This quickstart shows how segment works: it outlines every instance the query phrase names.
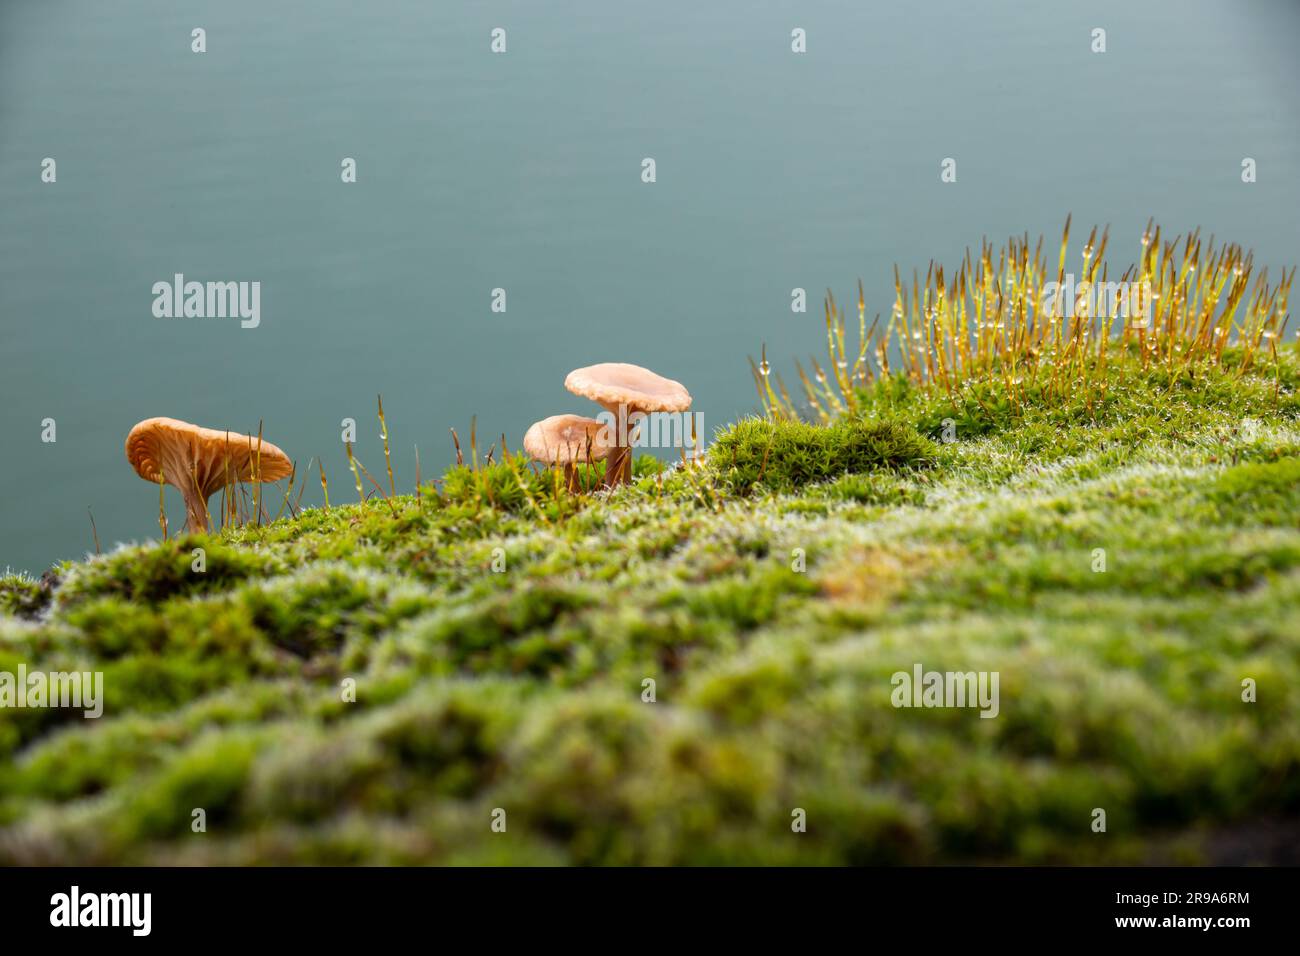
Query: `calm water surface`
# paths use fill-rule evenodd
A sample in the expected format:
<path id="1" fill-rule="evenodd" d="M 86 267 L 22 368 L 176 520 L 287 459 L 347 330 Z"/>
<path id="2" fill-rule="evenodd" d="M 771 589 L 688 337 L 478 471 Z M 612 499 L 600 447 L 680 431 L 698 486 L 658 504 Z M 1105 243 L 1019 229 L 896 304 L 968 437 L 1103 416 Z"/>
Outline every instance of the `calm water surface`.
<path id="1" fill-rule="evenodd" d="M 561 386 L 570 368 L 599 361 L 635 361 L 688 384 L 711 429 L 755 408 L 746 359 L 764 341 L 777 368 L 817 348 L 820 294 L 829 285 L 846 297 L 860 275 L 872 310 L 889 311 L 892 267 L 954 260 L 984 235 L 1056 233 L 1069 210 L 1079 223 L 1111 223 L 1116 250 L 1127 262 L 1150 214 L 1174 233 L 1197 227 L 1255 248 L 1262 264 L 1300 263 L 1300 4 L 1289 2 L 664 2 L 349 2 L 0 0 L 0 566 L 35 571 L 91 548 L 89 506 L 106 546 L 156 535 L 156 493 L 126 465 L 121 443 L 134 422 L 157 414 L 265 434 L 301 461 L 323 456 L 341 501 L 349 498 L 340 420 L 359 421 L 358 454 L 375 474 L 382 468 L 374 395 L 384 393 L 400 485 L 411 488 L 416 444 L 427 476 L 450 460 L 449 425 L 515 440 L 539 416 L 596 409 Z M 173 277 L 261 282 L 261 325 L 153 318 L 151 285 Z M 790 314 L 790 289 L 809 289 L 809 315 Z M 943 157 L 958 159 L 958 183 L 938 182 Z M 1090 29 L 1107 28 L 1108 53 L 1090 53 Z M 1243 156 L 1258 160 L 1259 182 L 1240 183 Z M 808 54 L 790 53 L 791 28 L 807 30 Z M 340 183 L 341 158 L 357 159 L 358 183 Z M 492 28 L 507 29 L 507 54 L 488 51 Z M 207 53 L 190 52 L 190 30 L 207 29 Z M 58 183 L 40 183 L 43 158 L 56 158 Z M 658 182 L 641 184 L 641 159 L 656 159 Z M 495 287 L 508 290 L 504 315 L 488 308 Z M 40 441 L 45 418 L 56 420 L 57 442 Z M 184 520 L 178 495 L 171 497 L 173 526 Z M 320 501 L 314 476 L 304 501 Z"/>

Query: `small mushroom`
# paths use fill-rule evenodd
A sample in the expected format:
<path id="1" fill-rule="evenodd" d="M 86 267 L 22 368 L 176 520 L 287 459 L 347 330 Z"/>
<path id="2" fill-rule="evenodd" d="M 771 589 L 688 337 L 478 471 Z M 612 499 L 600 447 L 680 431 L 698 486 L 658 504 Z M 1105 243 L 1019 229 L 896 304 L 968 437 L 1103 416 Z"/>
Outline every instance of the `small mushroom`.
<path id="1" fill-rule="evenodd" d="M 208 530 L 208 498 L 221 488 L 236 481 L 271 482 L 287 477 L 292 473 L 292 462 L 280 448 L 257 437 L 205 428 L 175 419 L 160 417 L 142 421 L 133 427 L 125 442 L 126 457 L 139 476 L 147 481 L 168 483 L 181 492 L 186 505 L 189 531 L 199 533 Z"/>
<path id="2" fill-rule="evenodd" d="M 595 419 L 569 414 L 564 414 L 546 418 L 533 424 L 524 435 L 523 448 L 534 460 L 550 465 L 563 465 L 567 488 L 576 491 L 577 483 L 576 464 L 592 463 L 606 458 L 611 448 L 603 440 L 604 425 Z"/>
<path id="3" fill-rule="evenodd" d="M 665 378 L 640 366 L 624 363 L 603 363 L 573 370 L 566 378 L 565 386 L 569 391 L 595 401 L 615 416 L 613 447 L 607 460 L 605 484 L 611 487 L 631 481 L 631 447 L 627 442 L 629 427 L 637 424 L 631 418 L 657 412 L 683 412 L 689 409 L 692 399 L 686 388 L 679 382 Z"/>

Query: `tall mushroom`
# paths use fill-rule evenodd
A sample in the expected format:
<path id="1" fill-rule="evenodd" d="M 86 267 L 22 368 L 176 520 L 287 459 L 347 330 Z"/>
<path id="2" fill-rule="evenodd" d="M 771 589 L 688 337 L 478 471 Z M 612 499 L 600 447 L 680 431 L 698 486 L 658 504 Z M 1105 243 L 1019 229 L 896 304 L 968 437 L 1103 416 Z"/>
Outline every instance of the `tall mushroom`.
<path id="1" fill-rule="evenodd" d="M 638 424 L 631 421 L 633 415 L 645 415 L 658 412 L 680 413 L 689 409 L 692 399 L 686 388 L 679 382 L 665 378 L 640 366 L 624 363 L 603 363 L 573 370 L 566 378 L 565 386 L 569 391 L 597 402 L 615 417 L 613 447 L 607 460 L 605 484 L 610 487 L 630 482 L 632 462 L 628 432 Z"/>
<path id="2" fill-rule="evenodd" d="M 565 414 L 548 417 L 533 424 L 523 438 L 523 448 L 534 460 L 550 465 L 562 464 L 568 490 L 577 490 L 576 464 L 592 463 L 606 458 L 611 448 L 602 441 L 603 424 L 594 419 L 575 415 Z"/>
<path id="3" fill-rule="evenodd" d="M 188 529 L 200 534 L 208 529 L 208 500 L 218 489 L 237 481 L 269 482 L 288 477 L 292 471 L 292 462 L 280 448 L 257 437 L 206 428 L 175 419 L 160 417 L 141 421 L 132 428 L 125 442 L 126 457 L 139 476 L 147 481 L 168 483 L 180 491 L 186 504 Z"/>

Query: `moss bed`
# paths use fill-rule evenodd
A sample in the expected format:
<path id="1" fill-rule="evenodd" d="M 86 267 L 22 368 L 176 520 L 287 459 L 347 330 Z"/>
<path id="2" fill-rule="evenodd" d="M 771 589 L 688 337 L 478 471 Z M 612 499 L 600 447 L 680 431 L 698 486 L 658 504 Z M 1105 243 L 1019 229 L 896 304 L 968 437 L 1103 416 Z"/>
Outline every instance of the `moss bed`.
<path id="1" fill-rule="evenodd" d="M 954 398 L 888 378 L 863 395 L 865 412 L 827 427 L 746 419 L 715 435 L 702 466 L 682 470 L 638 460 L 634 484 L 611 495 L 560 496 L 516 462 L 454 470 L 414 495 L 307 512 L 272 524 L 130 547 L 56 568 L 43 579 L 0 578 L 0 670 L 102 671 L 104 717 L 57 709 L 0 709 L 0 864 L 484 863 L 671 864 L 1294 862 L 1300 791 L 1300 364 L 1288 350 L 1275 374 L 1240 373 L 1232 363 L 1173 375 L 1116 359 L 1092 408 L 1030 393 L 1012 410 L 991 383 Z M 928 670 L 999 672 L 1000 715 L 986 721 L 973 709 L 895 709 L 890 676 L 920 663 Z M 1094 809 L 1106 810 L 1106 832 L 1094 832 Z M 1257 700 L 1242 701 L 1244 679 L 1255 681 Z"/>

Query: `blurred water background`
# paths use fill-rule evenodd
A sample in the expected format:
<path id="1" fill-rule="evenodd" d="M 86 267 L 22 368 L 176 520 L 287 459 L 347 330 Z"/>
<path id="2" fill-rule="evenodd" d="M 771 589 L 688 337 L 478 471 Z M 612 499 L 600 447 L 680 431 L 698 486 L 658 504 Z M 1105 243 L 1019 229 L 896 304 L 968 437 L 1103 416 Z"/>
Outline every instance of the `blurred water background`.
<path id="1" fill-rule="evenodd" d="M 514 443 L 537 417 L 597 409 L 561 387 L 569 369 L 598 361 L 634 361 L 688 384 L 710 430 L 757 407 L 746 359 L 764 341 L 776 369 L 819 348 L 820 298 L 828 286 L 847 301 L 862 277 L 870 315 L 892 304 L 892 268 L 957 262 L 966 247 L 1020 233 L 1058 235 L 1065 215 L 1112 226 L 1112 262 L 1128 264 L 1149 215 L 1172 233 L 1197 227 L 1256 249 L 1258 264 L 1286 268 L 1300 261 L 1300 5 L 1286 0 L 1099 0 L 1093 3 L 989 2 L 572 2 L 156 0 L 1 0 L 0 22 L 0 565 L 33 572 L 91 549 L 90 506 L 105 546 L 157 535 L 156 494 L 126 464 L 121 443 L 134 422 L 157 414 L 266 435 L 300 461 L 323 457 L 339 502 L 351 499 L 339 421 L 357 419 L 359 457 L 377 477 L 383 468 L 374 397 L 383 392 L 401 489 L 411 490 L 417 443 L 427 478 L 452 460 L 449 425 L 465 434 L 474 415 L 484 448 L 504 431 Z M 262 283 L 261 322 L 154 319 L 151 286 L 174 276 Z M 793 287 L 808 289 L 809 313 L 791 314 Z M 942 158 L 958 160 L 957 183 L 939 182 Z M 1258 161 L 1258 182 L 1241 183 L 1242 157 Z M 1092 28 L 1107 29 L 1107 53 L 1090 52 Z M 357 183 L 340 182 L 342 158 L 357 159 Z M 807 30 L 807 54 L 791 53 L 792 28 Z M 57 184 L 40 182 L 43 158 L 57 160 Z M 207 53 L 191 53 L 192 28 L 207 30 Z M 494 27 L 506 29 L 507 53 L 489 52 Z M 641 183 L 642 158 L 656 159 L 657 183 Z M 491 290 L 506 288 L 507 312 L 491 312 Z M 57 421 L 57 442 L 40 441 L 44 418 Z M 172 527 L 184 520 L 179 495 L 171 495 Z M 321 500 L 314 471 L 304 501 Z"/>

